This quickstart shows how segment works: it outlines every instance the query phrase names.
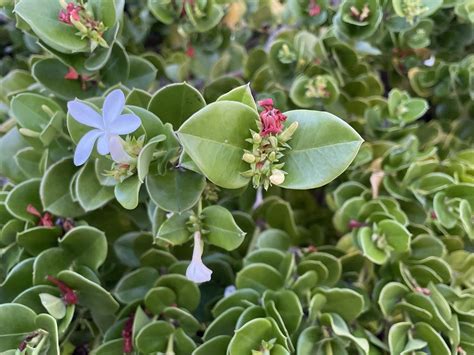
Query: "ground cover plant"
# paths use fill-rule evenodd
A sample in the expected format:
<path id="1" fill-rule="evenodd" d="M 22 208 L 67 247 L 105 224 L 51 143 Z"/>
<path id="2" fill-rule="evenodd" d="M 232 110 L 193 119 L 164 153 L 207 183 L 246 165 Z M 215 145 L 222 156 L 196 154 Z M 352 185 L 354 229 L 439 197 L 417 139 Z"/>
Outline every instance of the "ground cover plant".
<path id="1" fill-rule="evenodd" d="M 97 354 L 234 355 L 391 354 L 474 355 L 474 103 L 474 1 L 467 0 L 0 0 L 0 354 Z"/>

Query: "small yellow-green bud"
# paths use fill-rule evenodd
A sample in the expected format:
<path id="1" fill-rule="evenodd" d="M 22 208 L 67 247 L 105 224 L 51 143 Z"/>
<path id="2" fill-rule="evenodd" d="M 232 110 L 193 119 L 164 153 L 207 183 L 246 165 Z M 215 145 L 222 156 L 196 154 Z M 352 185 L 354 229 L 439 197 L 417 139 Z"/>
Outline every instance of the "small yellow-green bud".
<path id="1" fill-rule="evenodd" d="M 275 151 L 272 151 L 268 156 L 268 160 L 272 162 L 276 159 L 276 155 Z"/>
<path id="2" fill-rule="evenodd" d="M 54 116 L 54 112 L 46 105 L 41 105 L 41 109 L 51 118 Z"/>
<path id="3" fill-rule="evenodd" d="M 295 121 L 279 135 L 279 139 L 284 143 L 290 140 L 298 127 L 299 123 Z"/>
<path id="4" fill-rule="evenodd" d="M 256 145 L 257 144 L 261 143 L 262 139 L 262 136 L 258 133 L 254 133 L 252 136 L 253 141 Z"/>
<path id="5" fill-rule="evenodd" d="M 246 162 L 250 164 L 254 163 L 256 160 L 255 156 L 253 154 L 249 153 L 244 153 L 242 159 Z"/>
<path id="6" fill-rule="evenodd" d="M 40 133 L 27 128 L 19 128 L 19 132 L 23 135 L 27 137 L 38 138 L 40 135 Z"/>
<path id="7" fill-rule="evenodd" d="M 78 31 L 85 35 L 87 34 L 89 30 L 87 28 L 84 24 L 79 21 L 77 21 L 71 18 L 71 22 Z"/>
<path id="8" fill-rule="evenodd" d="M 268 136 L 268 140 L 270 143 L 272 147 L 276 148 L 278 145 L 278 141 L 276 137 L 274 136 Z"/>

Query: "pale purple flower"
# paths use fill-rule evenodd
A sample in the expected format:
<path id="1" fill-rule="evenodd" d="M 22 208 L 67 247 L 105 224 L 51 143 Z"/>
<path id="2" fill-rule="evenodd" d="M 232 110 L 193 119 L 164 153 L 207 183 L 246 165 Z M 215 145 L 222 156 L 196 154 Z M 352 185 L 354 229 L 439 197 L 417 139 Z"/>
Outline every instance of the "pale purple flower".
<path id="1" fill-rule="evenodd" d="M 213 271 L 206 267 L 202 261 L 203 248 L 203 244 L 201 236 L 201 233 L 198 231 L 194 233 L 194 246 L 192 258 L 191 262 L 188 267 L 186 271 L 186 277 L 190 280 L 196 283 L 200 283 L 210 281 L 212 272 Z"/>
<path id="2" fill-rule="evenodd" d="M 97 141 L 97 152 L 101 155 L 106 155 L 110 153 L 113 160 L 118 163 L 129 163 L 131 158 L 126 152 L 123 147 L 123 141 L 119 136 L 133 133 L 141 124 L 140 118 L 133 114 L 122 114 L 125 104 L 125 96 L 121 90 L 117 89 L 108 94 L 105 99 L 101 115 L 89 106 L 77 100 L 68 102 L 68 108 L 69 112 L 74 119 L 82 124 L 93 128 L 81 138 L 76 148 L 74 156 L 74 164 L 77 166 L 84 164 L 90 156 Z"/>

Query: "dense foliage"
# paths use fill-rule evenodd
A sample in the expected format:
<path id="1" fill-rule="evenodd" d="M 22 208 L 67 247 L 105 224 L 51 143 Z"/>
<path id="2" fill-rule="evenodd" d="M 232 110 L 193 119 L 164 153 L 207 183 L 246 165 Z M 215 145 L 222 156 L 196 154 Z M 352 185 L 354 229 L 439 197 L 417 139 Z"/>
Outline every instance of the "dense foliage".
<path id="1" fill-rule="evenodd" d="M 0 0 L 0 354 L 115 354 L 218 355 L 407 354 L 460 355 L 474 354 L 474 53 L 474 0 Z"/>

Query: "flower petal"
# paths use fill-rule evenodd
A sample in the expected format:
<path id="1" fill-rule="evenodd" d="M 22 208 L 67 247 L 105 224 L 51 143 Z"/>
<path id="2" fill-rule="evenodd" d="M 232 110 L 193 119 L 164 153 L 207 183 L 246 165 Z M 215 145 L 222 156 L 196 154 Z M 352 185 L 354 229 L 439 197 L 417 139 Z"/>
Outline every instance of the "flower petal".
<path id="1" fill-rule="evenodd" d="M 212 272 L 213 271 L 206 267 L 202 261 L 203 245 L 200 231 L 194 232 L 194 242 L 192 259 L 186 271 L 186 277 L 190 280 L 196 283 L 200 283 L 210 281 Z"/>
<path id="2" fill-rule="evenodd" d="M 122 140 L 118 135 L 114 135 L 109 137 L 109 148 L 111 156 L 114 161 L 118 163 L 128 163 L 132 161 L 132 159 L 126 152 L 123 147 Z"/>
<path id="3" fill-rule="evenodd" d="M 128 134 L 133 132 L 139 128 L 141 124 L 141 120 L 137 116 L 133 114 L 124 114 L 117 117 L 112 123 L 110 127 L 110 134 L 116 134 L 121 135 Z"/>
<path id="4" fill-rule="evenodd" d="M 103 131 L 95 129 L 86 133 L 80 140 L 76 148 L 74 155 L 74 164 L 77 166 L 84 164 L 90 156 L 96 140 L 99 136 L 103 135 Z"/>
<path id="5" fill-rule="evenodd" d="M 94 128 L 103 129 L 103 121 L 101 115 L 92 108 L 86 104 L 81 102 L 77 99 L 73 101 L 69 101 L 67 105 L 69 113 L 74 119 L 82 124 L 89 126 Z"/>
<path id="6" fill-rule="evenodd" d="M 120 114 L 122 112 L 125 105 L 125 98 L 124 94 L 120 89 L 116 89 L 109 93 L 105 99 L 103 107 L 103 117 L 105 122 L 105 126 L 111 128 L 112 123 Z"/>
<path id="7" fill-rule="evenodd" d="M 106 134 L 102 134 L 104 135 L 100 136 L 97 142 L 97 150 L 100 155 L 104 155 L 109 154 L 110 151 L 109 146 L 109 140 L 107 135 Z"/>
<path id="8" fill-rule="evenodd" d="M 196 283 L 201 283 L 206 282 L 211 280 L 211 276 L 212 272 L 209 268 L 204 265 L 201 260 L 192 260 L 188 267 L 186 271 L 186 277 L 190 280 Z"/>

